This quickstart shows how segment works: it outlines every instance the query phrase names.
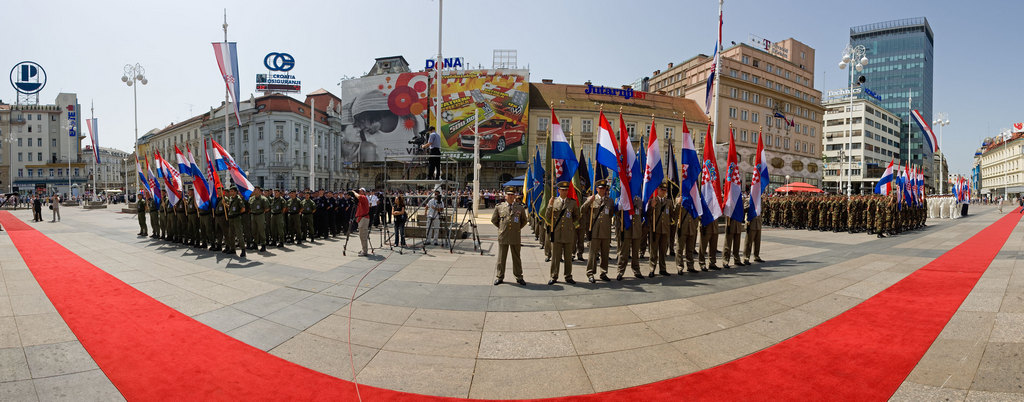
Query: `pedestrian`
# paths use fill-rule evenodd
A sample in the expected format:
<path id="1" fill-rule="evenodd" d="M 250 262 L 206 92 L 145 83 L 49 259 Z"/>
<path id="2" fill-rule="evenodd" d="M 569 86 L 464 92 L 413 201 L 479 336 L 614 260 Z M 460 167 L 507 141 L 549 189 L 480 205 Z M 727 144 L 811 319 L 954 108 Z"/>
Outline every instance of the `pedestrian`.
<path id="1" fill-rule="evenodd" d="M 509 251 L 511 249 L 513 268 L 513 274 L 516 278 L 516 282 L 521 285 L 525 285 L 521 259 L 521 230 L 526 224 L 526 215 L 524 205 L 518 202 L 515 188 L 509 187 L 505 189 L 506 197 L 505 203 L 496 206 L 491 219 L 491 223 L 498 227 L 498 259 L 496 269 L 496 278 L 493 285 L 498 285 L 502 283 L 505 275 L 505 266 Z"/>
<path id="2" fill-rule="evenodd" d="M 391 213 L 394 217 L 394 236 L 393 243 L 402 247 L 406 246 L 405 226 L 407 221 L 407 217 L 405 209 L 405 204 L 404 197 L 398 195 L 394 200 Z"/>
<path id="3" fill-rule="evenodd" d="M 421 146 L 422 149 L 428 149 L 429 156 L 428 159 L 428 171 L 427 180 L 440 180 L 440 160 L 441 150 L 440 152 L 441 140 L 440 135 L 436 132 L 435 127 L 431 126 L 424 131 L 429 132 L 427 140 L 428 141 Z"/>
<path id="4" fill-rule="evenodd" d="M 54 195 L 51 199 L 51 203 L 50 208 L 52 211 L 52 218 L 51 222 L 56 222 L 60 220 L 60 199 L 59 195 Z"/>
<path id="5" fill-rule="evenodd" d="M 41 213 L 42 201 L 40 197 L 37 195 L 33 197 L 32 206 L 33 204 L 33 222 L 39 222 L 43 221 Z"/>
<path id="6" fill-rule="evenodd" d="M 439 190 L 435 190 L 433 198 L 427 203 L 427 208 L 428 226 L 426 240 L 425 240 L 428 244 L 432 242 L 434 246 L 439 245 L 438 241 L 440 222 L 444 206 L 443 202 L 441 198 L 441 194 Z"/>
<path id="7" fill-rule="evenodd" d="M 365 194 L 366 190 L 364 188 L 360 188 L 358 194 L 354 191 L 351 192 L 352 197 L 356 199 L 357 206 L 356 208 L 355 217 L 358 227 L 359 237 L 362 249 L 358 255 L 363 256 L 369 255 L 368 251 L 369 229 L 369 203 Z"/>

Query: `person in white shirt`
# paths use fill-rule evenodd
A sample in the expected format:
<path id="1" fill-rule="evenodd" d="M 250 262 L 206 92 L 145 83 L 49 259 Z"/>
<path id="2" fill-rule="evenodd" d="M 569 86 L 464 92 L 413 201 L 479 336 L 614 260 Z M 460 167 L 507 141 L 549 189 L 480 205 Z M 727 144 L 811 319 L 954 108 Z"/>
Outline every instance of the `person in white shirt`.
<path id="1" fill-rule="evenodd" d="M 368 197 L 368 200 L 370 208 L 370 225 L 377 227 L 379 224 L 379 198 L 375 193 L 371 193 Z"/>
<path id="2" fill-rule="evenodd" d="M 439 227 L 441 215 L 444 208 L 441 198 L 440 191 L 434 191 L 434 196 L 427 204 L 427 215 L 428 219 L 427 242 L 431 242 L 435 245 L 439 245 L 438 241 Z"/>

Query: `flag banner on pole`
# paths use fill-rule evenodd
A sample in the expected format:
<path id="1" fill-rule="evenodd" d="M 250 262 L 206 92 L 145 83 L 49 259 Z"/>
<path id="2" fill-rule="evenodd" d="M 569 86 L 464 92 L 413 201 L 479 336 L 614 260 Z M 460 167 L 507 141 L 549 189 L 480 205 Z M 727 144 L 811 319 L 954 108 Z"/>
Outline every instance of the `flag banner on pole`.
<path id="1" fill-rule="evenodd" d="M 97 164 L 101 163 L 98 151 L 98 119 L 93 118 L 91 119 L 86 119 L 86 124 L 89 131 L 90 139 L 92 143 L 92 150 L 94 155 L 94 159 Z"/>
<path id="2" fill-rule="evenodd" d="M 234 114 L 236 118 L 236 123 L 240 125 L 240 116 L 239 112 L 240 100 L 240 85 L 236 42 L 215 42 L 212 43 L 220 72 L 225 82 L 227 90 L 232 95 L 234 106 Z"/>
<path id="3" fill-rule="evenodd" d="M 646 151 L 644 139 L 642 136 L 639 143 L 640 148 L 636 150 L 636 156 L 631 169 L 630 178 L 630 192 L 633 196 L 634 203 L 639 202 L 639 207 L 642 212 L 646 212 L 646 205 L 642 203 L 643 191 L 643 185 L 644 171 L 646 160 Z M 642 219 L 646 220 L 646 214 L 642 214 Z M 634 208 L 638 206 L 634 204 Z"/>
<path id="4" fill-rule="evenodd" d="M 599 120 L 598 143 L 595 157 L 597 164 L 605 167 L 618 174 L 620 164 L 619 157 L 619 150 L 611 126 L 601 110 Z"/>
<path id="5" fill-rule="evenodd" d="M 589 164 L 585 158 L 584 151 L 581 149 L 579 156 L 578 168 L 574 177 L 573 184 L 578 194 L 582 193 L 585 194 L 589 191 L 593 195 L 593 183 L 591 183 L 591 176 Z"/>
<path id="6" fill-rule="evenodd" d="M 159 161 L 159 168 L 163 173 L 164 184 L 167 186 L 167 194 L 166 194 L 171 205 L 177 204 L 177 203 L 182 197 L 180 173 L 173 168 L 159 153 L 156 154 Z"/>
<path id="7" fill-rule="evenodd" d="M 668 164 L 665 175 L 667 180 L 669 183 L 669 198 L 674 199 L 679 196 L 680 185 L 677 158 L 673 149 L 673 147 L 670 140 L 668 148 Z"/>
<path id="8" fill-rule="evenodd" d="M 701 161 L 695 148 L 692 136 L 684 119 L 682 131 L 682 146 L 680 154 L 681 169 L 680 171 L 681 205 L 694 219 L 698 218 L 703 214 L 703 210 L 698 185 L 702 170 Z"/>
<path id="9" fill-rule="evenodd" d="M 742 180 L 739 173 L 738 159 L 736 151 L 733 131 L 730 126 L 729 135 L 730 137 L 729 150 L 727 158 L 727 174 L 725 178 L 726 184 L 724 190 L 725 203 L 723 213 L 731 219 L 740 222 L 744 222 L 744 209 L 742 201 Z"/>
<path id="10" fill-rule="evenodd" d="M 556 183 L 564 181 L 571 183 L 578 167 L 578 162 L 572 148 L 567 140 L 552 108 L 551 137 L 551 144 L 552 150 L 551 155 Z M 568 194 L 568 198 L 578 200 L 574 186 L 570 186 Z"/>
<path id="11" fill-rule="evenodd" d="M 136 162 L 137 173 L 139 177 L 139 181 L 143 184 L 143 189 L 146 194 L 153 195 L 152 189 L 142 169 L 138 159 L 137 155 L 135 156 Z"/>
<path id="12" fill-rule="evenodd" d="M 619 119 L 620 124 L 619 131 L 619 150 L 618 154 L 619 166 L 619 185 L 620 189 L 618 205 L 620 211 L 632 211 L 634 207 L 631 175 L 632 177 L 632 168 L 636 162 L 636 155 L 633 149 L 625 125 L 620 112 Z M 623 227 L 627 229 L 631 228 L 632 223 L 631 218 L 631 213 L 627 212 L 623 217 Z"/>
<path id="13" fill-rule="evenodd" d="M 177 146 L 175 143 L 174 147 L 175 151 L 175 156 L 178 165 L 177 170 L 182 174 L 186 174 L 190 175 L 192 174 L 190 166 L 187 159 Z"/>
<path id="14" fill-rule="evenodd" d="M 250 183 L 245 174 L 241 170 L 227 151 L 216 141 L 211 139 L 211 142 L 218 170 L 228 170 L 232 180 L 240 192 L 243 196 L 247 201 L 254 190 L 254 186 Z"/>
<path id="15" fill-rule="evenodd" d="M 874 193 L 878 194 L 887 195 L 891 194 L 894 176 L 894 162 L 895 161 L 891 160 L 886 169 L 875 186 Z"/>
<path id="16" fill-rule="evenodd" d="M 642 187 L 643 200 L 642 200 L 644 209 L 646 212 L 649 201 L 664 180 L 664 173 L 661 158 L 660 146 L 657 135 L 655 122 L 652 118 L 650 137 L 647 144 L 646 151 L 645 166 Z"/>
<path id="17" fill-rule="evenodd" d="M 713 62 L 708 77 L 706 87 L 706 114 L 711 115 L 711 106 L 713 98 L 714 81 L 718 71 L 720 63 L 720 49 L 723 47 L 722 42 L 722 31 L 723 19 L 720 7 L 718 30 L 718 35 L 713 56 Z"/>
<path id="18" fill-rule="evenodd" d="M 769 183 L 769 175 L 766 155 L 760 130 L 758 136 L 758 142 L 755 160 L 754 173 L 753 171 L 750 192 L 750 204 L 748 210 L 748 215 L 751 219 L 761 215 L 762 211 L 762 197 L 766 190 Z"/>
<path id="19" fill-rule="evenodd" d="M 918 110 L 911 110 L 911 115 L 913 120 L 919 127 L 922 131 L 928 149 L 933 153 L 938 152 L 938 143 L 936 135 L 928 124 L 923 118 Z"/>
<path id="20" fill-rule="evenodd" d="M 159 206 L 162 202 L 162 192 L 158 181 L 156 175 L 155 176 L 152 169 L 150 166 L 148 158 L 145 160 L 147 161 L 146 166 L 147 166 L 149 186 L 150 186 L 155 203 Z"/>
<path id="21" fill-rule="evenodd" d="M 534 162 L 531 173 L 531 191 L 530 189 L 532 207 L 531 212 L 535 214 L 539 214 L 541 209 L 541 203 L 545 201 L 542 198 L 544 194 L 546 173 L 542 163 L 541 155 L 539 151 L 539 147 L 536 147 L 536 155 L 534 158 Z"/>
<path id="22" fill-rule="evenodd" d="M 702 225 L 708 225 L 714 223 L 722 214 L 722 193 L 721 186 L 718 175 L 718 167 L 714 147 L 714 143 L 711 124 L 709 123 L 704 143 L 701 182 L 701 189 L 702 209 L 704 212 L 702 215 Z"/>
<path id="23" fill-rule="evenodd" d="M 224 188 L 223 187 L 220 180 L 219 174 L 217 174 L 213 163 L 210 158 L 208 149 L 206 147 L 206 142 L 204 139 L 204 154 L 206 158 L 206 165 L 207 169 L 206 173 L 208 177 L 208 184 L 210 187 L 210 207 L 212 208 L 216 206 L 217 200 L 216 189 Z"/>
<path id="24" fill-rule="evenodd" d="M 196 162 L 193 154 L 190 148 L 186 144 L 187 150 L 187 157 L 189 164 L 189 173 L 193 178 L 193 192 L 195 196 L 195 203 L 199 209 L 207 210 L 211 207 L 210 200 L 210 188 L 202 169 L 200 167 Z"/>

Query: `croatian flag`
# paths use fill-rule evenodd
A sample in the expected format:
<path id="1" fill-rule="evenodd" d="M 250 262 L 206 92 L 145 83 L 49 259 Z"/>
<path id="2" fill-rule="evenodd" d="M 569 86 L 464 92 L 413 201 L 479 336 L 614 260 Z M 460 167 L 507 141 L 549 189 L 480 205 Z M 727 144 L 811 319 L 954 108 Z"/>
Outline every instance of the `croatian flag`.
<path id="1" fill-rule="evenodd" d="M 230 155 L 219 143 L 211 139 L 214 154 L 218 170 L 228 170 L 235 185 L 247 201 L 254 190 L 254 186 L 249 181 Z"/>
<path id="2" fill-rule="evenodd" d="M 89 130 L 89 134 L 92 144 L 92 149 L 94 154 L 94 158 L 97 164 L 101 163 L 100 158 L 98 152 L 98 119 L 93 118 L 91 119 L 86 119 L 86 124 Z"/>
<path id="3" fill-rule="evenodd" d="M 702 215 L 702 225 L 708 225 L 714 223 L 722 214 L 722 193 L 721 186 L 718 175 L 718 167 L 714 147 L 714 143 L 711 124 L 709 122 L 704 144 L 703 166 L 701 178 L 701 191 L 702 209 L 704 212 Z"/>
<path id="4" fill-rule="evenodd" d="M 758 138 L 757 153 L 756 153 L 754 170 L 751 183 L 750 192 L 750 205 L 748 209 L 748 214 L 751 219 L 761 215 L 762 207 L 762 197 L 766 190 L 769 183 L 769 175 L 766 155 L 763 144 L 761 133 L 759 130 Z"/>
<path id="5" fill-rule="evenodd" d="M 174 145 L 175 153 L 175 159 L 176 157 L 178 167 L 177 168 L 179 172 L 183 174 L 187 174 L 191 175 L 191 169 L 187 159 L 184 155 L 176 145 Z"/>
<path id="6" fill-rule="evenodd" d="M 654 120 L 652 118 L 651 132 L 646 151 L 646 165 L 644 170 L 643 185 L 642 183 L 643 199 L 642 199 L 644 210 L 646 210 L 650 199 L 664 180 L 664 174 L 662 164 L 659 144 Z"/>
<path id="7" fill-rule="evenodd" d="M 744 222 L 744 208 L 742 202 L 742 182 L 739 172 L 738 159 L 735 147 L 733 131 L 730 126 L 730 137 L 729 152 L 727 158 L 727 167 L 726 186 L 724 190 L 725 201 L 724 210 L 724 214 L 734 221 Z"/>
<path id="8" fill-rule="evenodd" d="M 620 211 L 631 211 L 634 209 L 633 198 L 633 192 L 631 191 L 632 175 L 631 171 L 636 162 L 636 155 L 632 147 L 621 113 L 619 119 L 620 123 L 619 136 L 619 150 L 618 157 L 620 166 L 618 171 L 621 191 L 619 196 L 618 205 Z M 623 227 L 627 229 L 631 228 L 632 223 L 631 218 L 631 212 L 623 214 Z"/>
<path id="9" fill-rule="evenodd" d="M 923 136 L 926 141 L 929 150 L 933 153 L 938 152 L 938 143 L 937 138 L 928 124 L 923 118 L 917 109 L 911 111 L 912 118 L 922 131 L 924 135 Z"/>
<path id="10" fill-rule="evenodd" d="M 213 163 L 210 158 L 208 149 L 206 147 L 206 143 L 204 139 L 204 154 L 206 158 L 206 162 L 208 182 L 212 187 L 209 192 L 210 198 L 210 202 L 209 204 L 211 208 L 216 206 L 217 198 L 216 189 L 223 188 L 220 179 L 219 174 L 217 174 Z"/>
<path id="11" fill-rule="evenodd" d="M 679 180 L 679 173 L 677 160 L 672 144 L 669 144 L 668 149 L 668 157 L 667 155 L 668 164 L 665 175 L 669 183 L 669 198 L 674 200 L 679 194 L 680 185 Z"/>
<path id="12" fill-rule="evenodd" d="M 682 132 L 683 136 L 682 141 L 682 147 L 680 155 L 681 168 L 680 172 L 681 188 L 681 206 L 689 212 L 692 218 L 699 218 L 703 213 L 698 186 L 698 179 L 701 174 L 701 162 L 694 145 L 692 136 L 684 118 Z"/>
<path id="13" fill-rule="evenodd" d="M 715 46 L 715 50 L 713 54 L 713 62 L 708 77 L 706 85 L 706 114 L 710 115 L 713 96 L 714 82 L 718 67 L 720 63 L 720 50 L 722 46 L 722 14 L 720 9 L 718 33 L 718 40 Z"/>
<path id="14" fill-rule="evenodd" d="M 922 200 L 923 202 L 924 196 L 924 192 L 925 188 L 924 183 L 924 177 L 923 172 L 919 171 L 917 174 L 918 190 L 919 203 L 920 205 Z"/>
<path id="15" fill-rule="evenodd" d="M 174 169 L 168 162 L 157 153 L 158 162 L 160 167 L 158 170 L 163 171 L 163 178 L 168 190 L 166 194 L 171 205 L 175 205 L 182 197 L 181 186 L 181 180 L 179 172 Z"/>
<path id="16" fill-rule="evenodd" d="M 559 122 L 552 108 L 551 139 L 551 155 L 556 183 L 566 181 L 571 183 L 578 167 L 578 161 L 562 130 Z M 568 192 L 568 199 L 578 199 L 576 193 L 574 186 L 570 185 Z"/>
<path id="17" fill-rule="evenodd" d="M 210 190 L 209 185 L 202 170 L 196 162 L 190 149 L 187 145 L 187 157 L 189 164 L 189 173 L 193 178 L 193 192 L 195 196 L 195 202 L 198 208 L 205 210 L 211 208 L 210 199 Z"/>
<path id="18" fill-rule="evenodd" d="M 879 180 L 875 187 L 874 192 L 875 194 L 889 195 L 892 190 L 892 184 L 894 177 L 894 162 L 892 159 L 890 163 Z"/>
<path id="19" fill-rule="evenodd" d="M 609 123 L 602 111 L 600 113 L 598 139 L 598 144 L 595 158 L 598 164 L 606 167 L 615 173 L 619 172 L 618 148 Z"/>
<path id="20" fill-rule="evenodd" d="M 239 111 L 240 101 L 239 74 L 237 54 L 237 47 L 235 42 L 214 42 L 213 45 L 217 62 L 222 76 L 225 82 L 227 91 L 230 93 L 234 101 L 234 112 L 236 119 L 236 123 L 240 125 L 240 118 Z"/>
<path id="21" fill-rule="evenodd" d="M 149 182 L 146 177 L 141 168 L 137 155 L 135 156 L 136 161 L 137 173 L 139 177 L 139 181 L 143 184 L 143 188 L 146 194 L 153 195 Z"/>
<path id="22" fill-rule="evenodd" d="M 155 201 L 158 205 L 162 203 L 162 192 L 159 183 L 156 179 L 156 175 L 154 175 L 153 171 L 150 167 L 148 157 L 147 160 L 147 166 L 149 186 L 152 192 Z M 158 169 L 159 172 L 159 166 Z"/>

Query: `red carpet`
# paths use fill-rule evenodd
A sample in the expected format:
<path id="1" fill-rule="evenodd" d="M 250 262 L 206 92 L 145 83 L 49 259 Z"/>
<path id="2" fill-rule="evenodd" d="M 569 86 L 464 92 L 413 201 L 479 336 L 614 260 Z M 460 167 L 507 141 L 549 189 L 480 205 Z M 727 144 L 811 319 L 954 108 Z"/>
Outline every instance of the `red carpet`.
<path id="1" fill-rule="evenodd" d="M 887 400 L 909 374 L 991 262 L 1023 215 L 1009 214 L 891 287 L 829 321 L 767 349 L 729 363 L 689 375 L 617 391 L 555 399 L 586 400 Z M 242 343 L 152 299 L 72 253 L 7 212 L 0 212 L 0 219 L 37 281 L 91 356 L 128 400 L 356 400 L 355 384 L 304 368 Z M 358 388 L 364 400 L 443 400 L 447 399 L 399 392 L 362 385 Z"/>

